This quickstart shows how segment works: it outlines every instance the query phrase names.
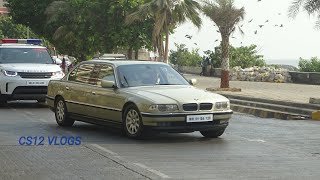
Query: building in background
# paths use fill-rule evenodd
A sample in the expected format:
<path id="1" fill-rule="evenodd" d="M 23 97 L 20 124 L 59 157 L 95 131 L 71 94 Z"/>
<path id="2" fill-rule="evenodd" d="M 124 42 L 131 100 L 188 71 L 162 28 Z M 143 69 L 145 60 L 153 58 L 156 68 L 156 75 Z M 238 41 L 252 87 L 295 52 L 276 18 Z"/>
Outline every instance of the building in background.
<path id="1" fill-rule="evenodd" d="M 0 16 L 7 16 L 9 12 L 8 8 L 4 6 L 6 5 L 4 4 L 7 4 L 7 0 L 0 0 Z"/>

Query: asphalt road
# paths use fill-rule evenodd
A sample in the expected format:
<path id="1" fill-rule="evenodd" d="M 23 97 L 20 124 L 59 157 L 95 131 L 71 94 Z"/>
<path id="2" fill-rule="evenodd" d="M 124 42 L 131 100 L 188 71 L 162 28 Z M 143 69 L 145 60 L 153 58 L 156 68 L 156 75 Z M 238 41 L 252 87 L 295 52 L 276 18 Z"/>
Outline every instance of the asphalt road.
<path id="1" fill-rule="evenodd" d="M 234 115 L 224 135 L 217 139 L 204 139 L 199 132 L 188 134 L 162 134 L 143 140 L 132 140 L 122 136 L 119 131 L 110 128 L 97 126 L 78 122 L 71 128 L 61 128 L 56 125 L 53 113 L 44 106 L 31 103 L 14 103 L 0 109 L 0 179 L 159 179 L 163 178 L 180 179 L 288 179 L 313 179 L 318 180 L 320 176 L 320 122 L 310 121 L 287 121 L 272 119 L 263 119 L 241 114 Z M 61 140 L 64 135 L 68 138 L 77 136 L 81 138 L 81 145 L 49 145 L 47 137 L 52 138 L 56 136 Z M 20 136 L 44 137 L 44 145 L 36 146 L 24 146 L 19 144 Z"/>

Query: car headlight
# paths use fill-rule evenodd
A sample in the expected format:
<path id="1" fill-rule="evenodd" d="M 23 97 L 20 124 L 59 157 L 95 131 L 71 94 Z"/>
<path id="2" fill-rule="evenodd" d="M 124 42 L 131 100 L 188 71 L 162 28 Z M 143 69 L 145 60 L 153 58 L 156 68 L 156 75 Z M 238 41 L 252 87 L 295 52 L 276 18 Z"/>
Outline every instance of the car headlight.
<path id="1" fill-rule="evenodd" d="M 149 108 L 149 110 L 153 111 L 157 111 L 166 112 L 174 111 L 178 110 L 178 106 L 173 104 L 162 104 L 160 105 L 151 105 Z"/>
<path id="2" fill-rule="evenodd" d="M 225 110 L 230 109 L 230 102 L 218 102 L 216 103 L 215 104 L 215 109 L 218 110 Z"/>
<path id="3" fill-rule="evenodd" d="M 58 72 L 53 72 L 52 75 L 52 77 L 63 77 L 64 75 L 63 71 L 56 71 Z"/>
<path id="4" fill-rule="evenodd" d="M 6 76 L 13 77 L 18 75 L 18 73 L 14 71 L 1 70 L 2 73 Z"/>

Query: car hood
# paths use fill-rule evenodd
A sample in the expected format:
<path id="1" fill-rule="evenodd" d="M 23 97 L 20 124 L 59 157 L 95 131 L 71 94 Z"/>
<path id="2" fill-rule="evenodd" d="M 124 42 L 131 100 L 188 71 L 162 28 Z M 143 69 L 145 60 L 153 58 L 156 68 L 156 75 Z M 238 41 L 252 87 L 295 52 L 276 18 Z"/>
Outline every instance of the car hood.
<path id="1" fill-rule="evenodd" d="M 7 71 L 24 72 L 54 72 L 61 71 L 61 69 L 58 65 L 54 64 L 36 64 L 18 63 L 13 63 L 11 64 L 0 64 L 0 69 L 7 70 Z"/>
<path id="2" fill-rule="evenodd" d="M 204 90 L 198 89 L 192 86 L 187 85 L 175 86 L 177 85 L 172 85 L 168 86 L 164 85 L 163 86 L 135 87 L 131 88 L 127 88 L 126 91 L 131 93 L 136 94 L 149 100 L 155 103 L 160 104 L 173 104 L 182 103 L 180 104 L 187 103 L 207 103 L 222 102 L 229 101 L 227 98 L 221 95 L 214 93 L 209 92 Z"/>

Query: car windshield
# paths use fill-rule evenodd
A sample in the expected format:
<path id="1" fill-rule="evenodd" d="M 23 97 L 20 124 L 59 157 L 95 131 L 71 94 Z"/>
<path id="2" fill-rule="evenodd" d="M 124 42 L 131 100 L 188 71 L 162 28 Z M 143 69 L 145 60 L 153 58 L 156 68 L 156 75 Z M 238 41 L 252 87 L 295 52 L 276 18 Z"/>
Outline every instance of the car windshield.
<path id="1" fill-rule="evenodd" d="M 47 64 L 52 64 L 54 63 L 47 50 L 43 48 L 1 48 L 0 51 L 0 63 L 28 63 Z"/>
<path id="2" fill-rule="evenodd" d="M 124 87 L 149 86 L 160 85 L 189 85 L 189 84 L 179 73 L 169 66 L 168 65 L 160 64 L 135 64 L 133 65 L 122 65 L 118 67 L 118 71 L 120 79 L 121 86 Z"/>

